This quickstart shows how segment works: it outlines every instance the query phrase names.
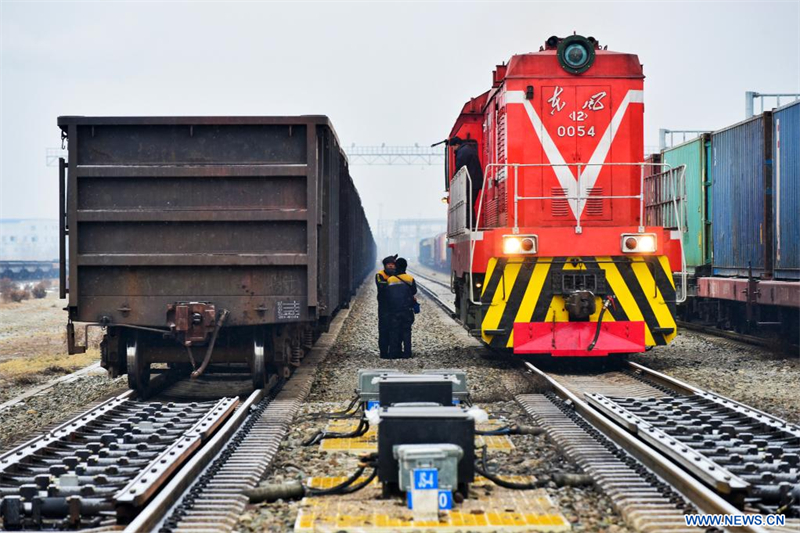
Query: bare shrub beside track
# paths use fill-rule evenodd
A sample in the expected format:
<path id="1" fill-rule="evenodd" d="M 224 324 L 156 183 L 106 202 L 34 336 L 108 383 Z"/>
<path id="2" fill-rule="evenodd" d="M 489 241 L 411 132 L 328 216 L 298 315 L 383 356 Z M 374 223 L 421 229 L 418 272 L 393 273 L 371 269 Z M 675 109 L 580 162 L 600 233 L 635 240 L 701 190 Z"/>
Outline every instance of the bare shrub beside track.
<path id="1" fill-rule="evenodd" d="M 21 287 L 7 278 L 3 278 L 0 282 L 0 297 L 2 297 L 3 301 L 10 302 L 20 302 L 31 298 L 31 292 L 25 287 Z"/>
<path id="2" fill-rule="evenodd" d="M 43 280 L 31 288 L 31 294 L 35 299 L 41 299 L 45 298 L 47 294 L 47 290 L 50 286 L 50 280 Z"/>

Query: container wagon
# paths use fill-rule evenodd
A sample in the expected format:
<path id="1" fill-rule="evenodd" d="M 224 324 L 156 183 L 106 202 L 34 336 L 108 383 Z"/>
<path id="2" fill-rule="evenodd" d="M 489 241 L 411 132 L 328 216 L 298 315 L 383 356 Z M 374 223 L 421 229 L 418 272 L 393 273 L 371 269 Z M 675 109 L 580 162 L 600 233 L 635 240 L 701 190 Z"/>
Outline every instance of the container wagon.
<path id="1" fill-rule="evenodd" d="M 127 373 L 130 387 L 141 392 L 148 388 L 151 364 L 164 363 L 198 377 L 212 364 L 226 363 L 250 372 L 255 388 L 264 387 L 269 375 L 287 376 L 339 308 L 347 305 L 357 286 L 375 265 L 374 241 L 335 131 L 326 116 L 268 117 L 94 117 L 64 116 L 57 119 L 64 140 L 68 141 L 68 161 L 60 160 L 61 278 L 68 281 L 68 346 L 71 354 L 87 349 L 76 342 L 74 322 L 104 327 L 101 363 L 113 376 Z"/>
<path id="2" fill-rule="evenodd" d="M 796 151 L 800 143 L 800 103 L 796 102 L 662 151 L 659 157 L 672 169 L 680 169 L 681 182 L 675 183 L 676 171 L 649 176 L 646 191 L 648 223 L 660 223 L 675 230 L 681 227 L 689 280 L 689 298 L 677 311 L 685 321 L 698 321 L 724 329 L 777 336 L 789 346 L 798 342 L 800 318 L 800 233 L 796 209 L 800 201 L 800 160 Z M 660 209 L 661 205 L 672 201 L 677 196 L 679 217 Z"/>
<path id="3" fill-rule="evenodd" d="M 445 273 L 449 272 L 451 252 L 447 239 L 447 234 L 444 232 L 435 236 L 421 240 L 419 244 L 418 261 L 422 264 L 431 268 Z"/>
<path id="4" fill-rule="evenodd" d="M 798 338 L 798 311 L 800 307 L 800 283 L 779 279 L 776 275 L 776 215 L 774 203 L 775 165 L 775 127 L 773 111 L 767 112 L 712 133 L 707 169 L 711 185 L 708 217 L 711 221 L 711 273 L 696 276 L 698 302 L 694 312 L 703 322 L 748 333 L 776 333 L 781 340 L 788 343 L 796 343 Z M 789 170 L 784 176 L 787 182 L 798 181 Z"/>

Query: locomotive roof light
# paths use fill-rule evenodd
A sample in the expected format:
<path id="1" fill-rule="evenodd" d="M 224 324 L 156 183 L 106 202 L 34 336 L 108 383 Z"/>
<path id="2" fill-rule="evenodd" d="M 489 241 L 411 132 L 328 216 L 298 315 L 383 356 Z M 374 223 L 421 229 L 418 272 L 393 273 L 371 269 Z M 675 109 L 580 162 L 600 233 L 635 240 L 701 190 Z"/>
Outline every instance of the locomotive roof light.
<path id="1" fill-rule="evenodd" d="M 563 69 L 572 74 L 581 74 L 591 67 L 595 58 L 595 47 L 596 41 L 593 39 L 588 39 L 582 36 L 576 35 L 565 37 L 558 45 L 557 50 L 557 56 L 559 63 Z"/>
<path id="2" fill-rule="evenodd" d="M 522 254 L 527 255 L 532 255 L 538 253 L 538 237 L 535 235 L 503 235 L 503 253 L 507 255 L 518 255 Z"/>
<path id="3" fill-rule="evenodd" d="M 654 253 L 657 249 L 657 242 L 656 235 L 652 233 L 646 233 L 642 234 L 622 234 L 621 239 L 621 250 L 625 253 Z"/>

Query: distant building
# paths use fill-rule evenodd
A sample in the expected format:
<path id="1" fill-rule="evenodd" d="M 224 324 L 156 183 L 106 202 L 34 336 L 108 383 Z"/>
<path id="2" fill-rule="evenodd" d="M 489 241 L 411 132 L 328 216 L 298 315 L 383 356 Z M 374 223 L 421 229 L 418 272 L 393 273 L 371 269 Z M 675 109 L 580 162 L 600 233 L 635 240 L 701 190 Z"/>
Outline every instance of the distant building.
<path id="1" fill-rule="evenodd" d="M 0 219 L 0 261 L 58 261 L 59 253 L 58 241 L 59 237 L 59 225 L 57 220 L 51 219 Z"/>

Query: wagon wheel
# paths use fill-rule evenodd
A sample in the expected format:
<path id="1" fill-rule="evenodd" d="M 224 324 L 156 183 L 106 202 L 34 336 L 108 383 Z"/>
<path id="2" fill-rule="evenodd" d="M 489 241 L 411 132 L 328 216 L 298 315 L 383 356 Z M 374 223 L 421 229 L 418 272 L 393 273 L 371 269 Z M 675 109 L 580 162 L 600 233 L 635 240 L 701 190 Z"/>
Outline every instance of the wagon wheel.
<path id="1" fill-rule="evenodd" d="M 150 379 L 150 363 L 145 361 L 145 358 L 135 339 L 130 339 L 127 344 L 126 349 L 128 384 L 130 389 L 137 391 L 141 395 L 144 393 L 149 385 Z"/>
<path id="2" fill-rule="evenodd" d="M 266 385 L 266 367 L 264 353 L 264 345 L 262 340 L 256 339 L 254 342 L 252 366 L 252 380 L 254 389 L 263 389 Z"/>

